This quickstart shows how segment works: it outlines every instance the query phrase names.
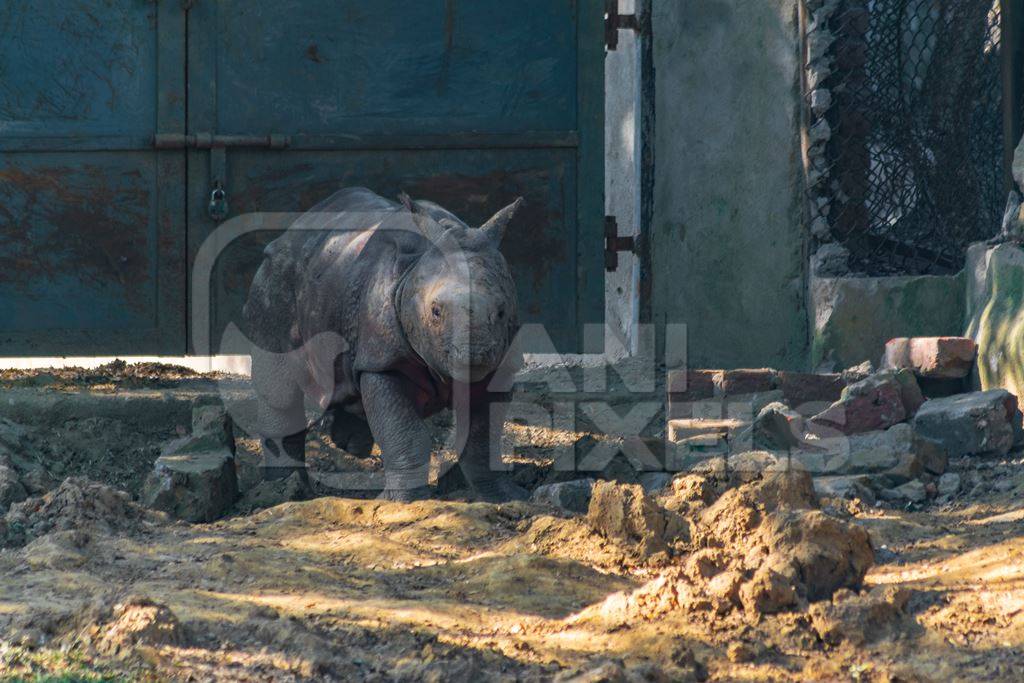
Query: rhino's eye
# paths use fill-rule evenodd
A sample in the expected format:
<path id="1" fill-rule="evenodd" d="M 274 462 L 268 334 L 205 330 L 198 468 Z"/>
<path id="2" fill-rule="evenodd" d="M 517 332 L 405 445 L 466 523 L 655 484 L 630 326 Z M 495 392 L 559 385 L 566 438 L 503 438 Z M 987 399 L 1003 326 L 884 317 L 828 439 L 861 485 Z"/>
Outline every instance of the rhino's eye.
<path id="1" fill-rule="evenodd" d="M 504 309 L 499 309 L 497 316 L 500 319 L 504 319 L 505 315 L 505 313 Z"/>
<path id="2" fill-rule="evenodd" d="M 441 318 L 441 311 L 439 306 L 436 303 L 431 305 L 431 312 L 434 318 Z"/>

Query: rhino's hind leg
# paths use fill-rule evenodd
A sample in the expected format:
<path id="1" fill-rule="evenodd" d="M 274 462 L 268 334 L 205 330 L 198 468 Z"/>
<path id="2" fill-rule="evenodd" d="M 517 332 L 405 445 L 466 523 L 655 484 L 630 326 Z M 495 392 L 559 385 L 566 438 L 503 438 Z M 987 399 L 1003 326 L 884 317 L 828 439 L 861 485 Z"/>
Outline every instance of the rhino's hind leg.
<path id="1" fill-rule="evenodd" d="M 431 449 L 430 432 L 403 388 L 401 379 L 391 374 L 366 372 L 360 376 L 360 386 L 363 404 L 370 430 L 381 449 L 385 473 L 385 488 L 380 497 L 387 500 L 408 501 L 430 498 L 431 490 L 427 483 Z"/>
<path id="2" fill-rule="evenodd" d="M 337 447 L 358 458 L 367 458 L 371 456 L 374 440 L 370 427 L 366 419 L 348 412 L 341 407 L 335 407 L 333 412 L 330 430 L 331 439 Z"/>

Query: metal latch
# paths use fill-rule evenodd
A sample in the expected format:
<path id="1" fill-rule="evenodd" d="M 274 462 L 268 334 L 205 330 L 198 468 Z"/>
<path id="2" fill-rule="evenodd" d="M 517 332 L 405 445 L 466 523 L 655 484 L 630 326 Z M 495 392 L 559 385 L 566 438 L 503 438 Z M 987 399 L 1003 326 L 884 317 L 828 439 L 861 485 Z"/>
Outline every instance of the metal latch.
<path id="1" fill-rule="evenodd" d="M 193 134 L 158 134 L 154 136 L 154 147 L 158 149 L 199 149 L 210 150 L 210 174 L 211 189 L 207 212 L 212 221 L 219 223 L 223 221 L 229 216 L 229 208 L 227 188 L 227 168 L 226 149 L 230 147 L 240 148 L 244 147 L 257 148 L 280 149 L 286 148 L 290 143 L 290 137 L 281 135 L 250 136 L 240 135 L 218 135 L 210 133 L 197 133 Z"/>
<path id="2" fill-rule="evenodd" d="M 625 252 L 636 253 L 636 239 L 632 236 L 620 236 L 618 233 L 618 225 L 615 216 L 605 216 L 605 269 L 610 272 L 617 270 L 619 261 L 618 256 L 618 252 Z"/>
<path id="3" fill-rule="evenodd" d="M 618 46 L 618 30 L 631 30 L 638 33 L 643 32 L 643 26 L 639 16 L 635 14 L 620 14 L 618 10 L 618 0 L 605 0 L 605 46 L 608 51 L 615 51 Z"/>

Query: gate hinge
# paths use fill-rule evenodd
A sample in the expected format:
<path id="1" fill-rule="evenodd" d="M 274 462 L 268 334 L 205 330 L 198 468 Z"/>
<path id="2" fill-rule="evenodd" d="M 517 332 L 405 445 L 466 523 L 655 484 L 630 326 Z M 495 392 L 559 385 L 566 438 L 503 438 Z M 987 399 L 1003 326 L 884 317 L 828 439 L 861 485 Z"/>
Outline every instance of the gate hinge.
<path id="1" fill-rule="evenodd" d="M 618 252 L 624 252 L 636 253 L 636 240 L 634 236 L 620 236 L 618 233 L 618 224 L 615 216 L 607 215 L 605 219 L 605 269 L 608 271 L 615 271 L 618 267 Z"/>
<path id="2" fill-rule="evenodd" d="M 637 14 L 620 14 L 618 10 L 618 0 L 605 0 L 605 46 L 608 51 L 616 51 L 618 44 L 618 30 L 631 30 L 639 34 L 645 32 L 645 25 Z"/>

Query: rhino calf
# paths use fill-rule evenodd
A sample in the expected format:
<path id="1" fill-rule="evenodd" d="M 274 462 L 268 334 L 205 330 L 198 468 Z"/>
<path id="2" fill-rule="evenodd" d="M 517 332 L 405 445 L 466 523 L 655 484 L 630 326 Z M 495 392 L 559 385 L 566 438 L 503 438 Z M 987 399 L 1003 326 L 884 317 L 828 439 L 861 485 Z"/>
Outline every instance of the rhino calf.
<path id="1" fill-rule="evenodd" d="M 301 218 L 266 248 L 264 260 L 253 280 L 244 314 L 253 353 L 252 375 L 257 395 L 257 418 L 261 439 L 261 466 L 265 478 L 281 478 L 299 470 L 305 476 L 304 445 L 307 426 L 304 404 L 334 412 L 332 438 L 339 446 L 365 456 L 376 441 L 383 457 L 385 484 L 382 498 L 413 501 L 430 495 L 427 477 L 432 442 L 425 418 L 451 404 L 454 396 L 468 396 L 468 405 L 456 410 L 457 432 L 465 436 L 458 464 L 478 497 L 490 501 L 526 498 L 527 493 L 490 464 L 491 438 L 500 438 L 507 394 L 487 390 L 492 378 L 519 365 L 505 355 L 518 328 L 515 290 L 508 266 L 498 249 L 507 226 L 522 200 L 505 207 L 480 228 L 471 228 L 443 207 L 424 201 L 391 202 L 362 187 L 343 190 Z"/>

